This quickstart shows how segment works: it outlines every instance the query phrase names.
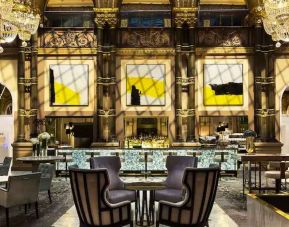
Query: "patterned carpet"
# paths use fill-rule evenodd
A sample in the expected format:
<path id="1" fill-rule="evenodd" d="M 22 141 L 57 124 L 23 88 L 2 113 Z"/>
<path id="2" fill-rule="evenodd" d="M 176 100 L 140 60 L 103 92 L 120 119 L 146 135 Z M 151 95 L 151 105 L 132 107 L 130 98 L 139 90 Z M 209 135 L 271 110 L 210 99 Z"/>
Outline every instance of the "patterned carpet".
<path id="1" fill-rule="evenodd" d="M 73 204 L 72 196 L 70 190 L 70 184 L 68 179 L 62 178 L 58 178 L 53 180 L 52 193 L 52 204 L 49 203 L 47 193 L 40 193 L 39 198 L 39 212 L 40 218 L 36 219 L 34 208 L 34 206 L 30 207 L 26 215 L 24 213 L 24 207 L 15 207 L 10 210 L 10 226 L 15 227 L 46 227 L 50 226 L 60 218 Z M 241 179 L 230 177 L 224 177 L 220 180 L 216 202 L 240 227 L 247 226 L 246 211 L 246 202 L 242 195 L 242 188 Z M 0 227 L 5 226 L 5 210 L 0 207 Z"/>

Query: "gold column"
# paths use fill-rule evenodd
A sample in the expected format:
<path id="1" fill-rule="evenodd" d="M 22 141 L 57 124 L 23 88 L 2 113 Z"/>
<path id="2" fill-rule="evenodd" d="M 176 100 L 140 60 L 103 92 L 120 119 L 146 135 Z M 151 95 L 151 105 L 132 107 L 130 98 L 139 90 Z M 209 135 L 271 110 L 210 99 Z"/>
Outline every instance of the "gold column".
<path id="1" fill-rule="evenodd" d="M 38 105 L 39 107 L 38 100 L 38 93 L 37 78 L 38 70 L 37 72 L 38 56 L 38 33 L 37 33 L 32 36 L 31 43 L 31 56 L 30 77 L 29 81 L 30 91 L 30 114 L 31 112 L 30 119 L 30 137 L 36 137 L 37 135 L 37 122 L 36 124 L 37 119 Z"/>
<path id="2" fill-rule="evenodd" d="M 24 128 L 25 124 L 25 85 L 24 80 L 25 82 L 25 49 L 24 47 L 20 47 L 18 57 L 18 127 L 17 142 L 24 142 L 25 140 L 25 132 Z"/>
<path id="3" fill-rule="evenodd" d="M 255 127 L 259 140 L 263 142 L 268 142 L 275 141 L 275 90 L 274 67 L 274 60 L 273 56 L 274 50 L 274 44 L 270 36 L 266 34 L 262 26 L 262 20 L 261 18 L 262 14 L 259 7 L 251 9 L 251 19 L 255 26 L 255 45 L 254 68 L 254 101 L 255 115 L 254 119 Z"/>
<path id="4" fill-rule="evenodd" d="M 97 112 L 96 122 L 95 122 L 94 126 L 98 130 L 94 130 L 97 134 L 97 136 L 94 136 L 94 142 L 108 142 L 115 141 L 115 125 L 116 121 L 115 116 L 115 98 L 116 80 L 115 76 L 116 66 L 116 59 L 115 55 L 116 49 L 116 27 L 118 20 L 118 8 L 95 8 L 94 10 L 96 14 L 95 22 L 97 26 L 98 51 L 97 56 L 97 73 L 98 91 L 97 95 L 98 99 Z M 104 43 L 104 37 L 108 37 L 109 40 L 105 40 L 109 43 Z"/>
<path id="5" fill-rule="evenodd" d="M 196 61 L 195 58 L 195 26 L 197 19 L 197 7 L 185 8 L 179 8 L 177 7 L 173 9 L 176 29 L 176 53 L 175 64 L 176 66 L 175 70 L 176 90 L 175 94 L 176 124 L 176 137 L 177 141 L 193 141 L 195 137 L 195 71 L 196 73 L 195 66 Z M 182 96 L 183 91 L 186 91 L 188 93 L 188 97 L 185 110 L 183 109 Z M 187 134 L 185 139 L 183 136 L 183 119 L 186 119 L 187 129 Z M 182 39 L 184 35 L 189 35 L 189 44 L 182 44 Z M 181 67 L 185 67 L 187 70 L 187 75 L 182 76 L 181 71 Z M 187 65 L 182 65 L 182 56 L 187 57 Z M 189 34 L 186 34 L 184 27 L 185 23 L 189 28 Z"/>

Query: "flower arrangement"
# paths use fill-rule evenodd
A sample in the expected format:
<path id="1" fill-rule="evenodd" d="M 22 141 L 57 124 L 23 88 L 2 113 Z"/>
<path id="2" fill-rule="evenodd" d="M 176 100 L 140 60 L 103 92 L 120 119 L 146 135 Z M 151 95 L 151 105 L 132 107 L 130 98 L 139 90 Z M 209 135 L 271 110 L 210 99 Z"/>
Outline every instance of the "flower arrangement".
<path id="1" fill-rule="evenodd" d="M 44 132 L 38 135 L 38 137 L 39 141 L 43 142 L 41 141 L 46 140 L 46 142 L 51 138 L 50 134 L 46 132 Z"/>
<path id="2" fill-rule="evenodd" d="M 249 129 L 245 131 L 244 131 L 243 135 L 245 138 L 250 137 L 257 137 L 257 133 L 254 131 Z"/>
<path id="3" fill-rule="evenodd" d="M 38 138 L 41 143 L 41 149 L 42 147 L 41 155 L 43 156 L 47 156 L 47 144 L 51 137 L 51 135 L 49 133 L 45 132 L 44 132 L 40 134 L 39 133 Z"/>
<path id="4" fill-rule="evenodd" d="M 30 141 L 33 145 L 39 144 L 39 139 L 37 138 L 31 138 Z"/>

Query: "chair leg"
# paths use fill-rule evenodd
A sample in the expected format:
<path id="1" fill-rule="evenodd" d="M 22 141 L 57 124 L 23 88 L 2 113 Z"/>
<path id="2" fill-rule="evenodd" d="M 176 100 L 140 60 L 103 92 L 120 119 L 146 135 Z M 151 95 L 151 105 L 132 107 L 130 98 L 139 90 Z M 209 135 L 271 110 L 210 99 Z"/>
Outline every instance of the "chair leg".
<path id="1" fill-rule="evenodd" d="M 27 214 L 27 204 L 24 205 L 25 214 Z"/>
<path id="2" fill-rule="evenodd" d="M 133 227 L 133 221 L 130 222 L 130 227 Z"/>
<path id="3" fill-rule="evenodd" d="M 38 207 L 38 202 L 35 202 L 35 207 L 36 217 L 38 220 L 39 216 Z"/>
<path id="4" fill-rule="evenodd" d="M 160 222 L 156 221 L 156 227 L 159 227 L 159 223 Z"/>
<path id="5" fill-rule="evenodd" d="M 48 190 L 48 195 L 50 203 L 52 203 L 51 194 L 50 190 Z"/>
<path id="6" fill-rule="evenodd" d="M 5 209 L 6 215 L 6 226 L 9 227 L 9 208 L 7 208 Z"/>
<path id="7" fill-rule="evenodd" d="M 279 193 L 281 188 L 281 179 L 276 179 L 275 181 L 276 193 Z"/>

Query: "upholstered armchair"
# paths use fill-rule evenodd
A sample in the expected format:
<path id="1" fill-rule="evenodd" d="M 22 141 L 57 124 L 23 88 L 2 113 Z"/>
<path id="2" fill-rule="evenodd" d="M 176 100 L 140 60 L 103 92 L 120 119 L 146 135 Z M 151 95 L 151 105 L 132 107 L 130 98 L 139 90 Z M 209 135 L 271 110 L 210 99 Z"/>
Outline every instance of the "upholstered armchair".
<path id="1" fill-rule="evenodd" d="M 38 171 L 41 172 L 40 185 L 39 191 L 41 192 L 46 191 L 48 192 L 48 195 L 50 203 L 52 202 L 50 188 L 51 190 L 51 185 L 54 173 L 54 165 L 52 164 L 47 164 L 41 163 L 39 166 L 39 167 Z"/>
<path id="2" fill-rule="evenodd" d="M 9 225 L 9 208 L 16 206 L 30 204 L 35 204 L 36 215 L 38 219 L 38 196 L 41 173 L 31 173 L 29 174 L 13 176 L 10 176 L 7 184 L 7 188 L 6 189 L 0 188 L 0 206 L 4 207 L 6 210 L 6 223 L 8 227 Z"/>
<path id="3" fill-rule="evenodd" d="M 124 182 L 120 179 L 119 174 L 120 168 L 121 170 L 121 162 L 119 157 L 117 156 L 104 156 L 100 157 L 97 157 L 91 158 L 91 169 L 93 169 L 104 168 L 108 170 L 108 172 L 110 183 L 108 193 L 108 200 L 113 203 L 116 203 L 127 200 L 132 202 L 136 200 L 136 193 L 135 191 L 127 190 L 124 188 Z"/>
<path id="4" fill-rule="evenodd" d="M 117 227 L 130 224 L 131 227 L 133 226 L 131 218 L 131 210 L 130 201 L 124 201 L 117 203 L 110 203 L 107 199 L 107 192 L 109 185 L 109 177 L 107 169 L 98 169 L 92 170 L 71 168 L 69 171 L 70 175 L 71 185 L 73 197 L 76 208 L 80 222 L 80 227 L 96 227 L 101 226 L 103 227 L 108 226 L 113 227 L 113 226 Z"/>
<path id="5" fill-rule="evenodd" d="M 9 172 L 10 167 L 12 162 L 12 158 L 10 157 L 5 157 L 3 163 L 0 163 L 0 176 L 7 176 Z"/>
<path id="6" fill-rule="evenodd" d="M 158 201 L 163 200 L 173 202 L 178 202 L 182 200 L 184 195 L 183 190 L 183 186 L 182 181 L 185 168 L 190 167 L 197 167 L 198 160 L 197 157 L 185 156 L 168 156 L 166 162 L 166 166 L 168 173 L 168 175 L 165 181 L 165 184 L 166 188 L 161 190 L 156 190 L 155 193 L 155 200 Z"/>
<path id="7" fill-rule="evenodd" d="M 156 225 L 157 227 L 161 224 L 172 226 L 177 226 L 182 227 L 186 226 L 195 227 L 208 227 L 208 219 L 212 209 L 216 194 L 220 172 L 220 168 L 186 168 L 183 179 L 183 184 L 186 191 L 184 200 L 177 203 L 173 203 L 166 201 L 159 201 L 159 208 Z"/>

